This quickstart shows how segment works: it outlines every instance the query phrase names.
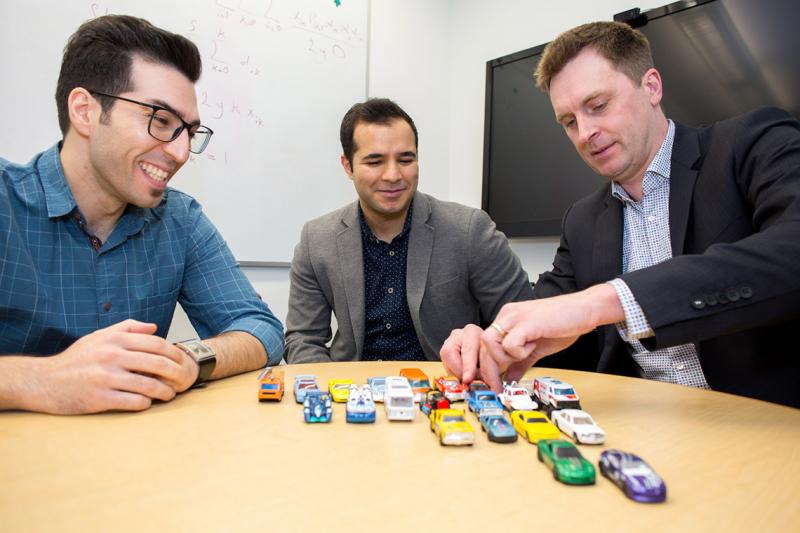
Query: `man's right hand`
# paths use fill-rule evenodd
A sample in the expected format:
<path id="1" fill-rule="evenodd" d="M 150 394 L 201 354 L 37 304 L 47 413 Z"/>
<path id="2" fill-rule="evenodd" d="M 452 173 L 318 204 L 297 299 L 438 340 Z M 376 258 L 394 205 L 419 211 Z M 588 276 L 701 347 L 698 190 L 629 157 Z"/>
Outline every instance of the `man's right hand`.
<path id="1" fill-rule="evenodd" d="M 4 388 L 14 388 L 13 403 L 6 396 L 3 407 L 58 414 L 81 414 L 113 410 L 136 411 L 149 408 L 153 400 L 169 401 L 185 388 L 182 384 L 193 381 L 191 374 L 196 376 L 197 364 L 181 350 L 162 338 L 155 336 L 156 325 L 131 320 L 127 320 L 82 337 L 62 353 L 49 357 L 12 357 L 6 362 L 17 365 L 5 377 L 11 379 L 15 378 L 16 383 L 3 383 Z"/>

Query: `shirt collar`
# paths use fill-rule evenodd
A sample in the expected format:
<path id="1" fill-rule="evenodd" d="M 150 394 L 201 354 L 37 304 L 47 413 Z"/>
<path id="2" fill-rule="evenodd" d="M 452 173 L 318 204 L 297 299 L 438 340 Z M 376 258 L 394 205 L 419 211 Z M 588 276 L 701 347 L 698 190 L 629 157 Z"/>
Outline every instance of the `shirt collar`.
<path id="1" fill-rule="evenodd" d="M 376 237 L 367 223 L 362 209 L 359 202 L 357 202 L 358 210 L 358 218 L 362 233 L 362 235 L 368 237 L 371 242 L 380 242 L 380 240 Z M 395 240 L 399 240 L 403 238 L 409 233 L 411 225 L 413 201 L 409 206 L 403 228 L 400 234 L 395 237 L 392 242 Z"/>
<path id="2" fill-rule="evenodd" d="M 63 143 L 61 141 L 42 153 L 36 164 L 37 169 L 45 195 L 45 200 L 49 218 L 57 218 L 71 213 L 77 208 L 77 204 L 66 179 L 60 157 L 60 152 Z M 144 222 L 149 222 L 151 218 L 160 218 L 161 212 L 165 207 L 168 191 L 166 191 L 159 206 L 154 209 L 145 209 L 129 204 L 123 214 L 123 219 L 127 215 L 141 219 L 142 222 L 134 223 L 132 229 L 140 228 Z"/>
<path id="3" fill-rule="evenodd" d="M 671 158 L 675 132 L 674 122 L 668 118 L 668 131 L 659 149 L 646 170 L 643 179 L 643 195 L 645 196 L 660 186 L 664 181 L 669 180 L 671 169 Z M 634 201 L 623 187 L 616 182 L 612 182 L 612 195 L 623 203 L 633 203 Z"/>

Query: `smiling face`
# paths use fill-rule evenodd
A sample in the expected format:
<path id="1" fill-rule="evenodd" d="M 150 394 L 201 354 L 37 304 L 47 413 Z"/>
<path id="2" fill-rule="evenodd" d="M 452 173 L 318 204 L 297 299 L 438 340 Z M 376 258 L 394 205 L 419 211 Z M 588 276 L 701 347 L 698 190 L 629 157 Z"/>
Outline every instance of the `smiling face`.
<path id="1" fill-rule="evenodd" d="M 401 119 L 396 119 L 387 124 L 361 122 L 356 125 L 353 136 L 356 148 L 352 165 L 344 155 L 340 160 L 347 174 L 353 181 L 363 210 L 368 221 L 383 221 L 404 220 L 417 187 L 419 173 L 414 134 L 409 124 Z"/>
<path id="2" fill-rule="evenodd" d="M 557 118 L 581 157 L 595 172 L 617 182 L 627 189 L 637 183 L 640 187 L 645 170 L 659 149 L 667 130 L 667 122 L 660 107 L 662 92 L 660 74 L 654 69 L 649 69 L 643 76 L 640 84 L 634 83 L 629 77 L 615 69 L 611 63 L 592 48 L 585 48 L 551 79 L 549 94 Z"/>
<path id="3" fill-rule="evenodd" d="M 98 122 L 93 130 L 89 144 L 89 163 L 91 172 L 98 187 L 112 203 L 118 203 L 123 206 L 129 204 L 144 208 L 152 208 L 159 204 L 168 182 L 187 160 L 189 156 L 189 134 L 184 130 L 173 142 L 161 142 L 148 134 L 148 125 L 152 112 L 151 108 L 116 99 L 109 113 Z M 147 61 L 139 57 L 134 57 L 131 67 L 131 90 L 118 95 L 145 103 L 154 104 L 173 110 L 187 122 L 191 123 L 198 120 L 196 97 L 193 83 L 176 69 L 172 67 Z"/>

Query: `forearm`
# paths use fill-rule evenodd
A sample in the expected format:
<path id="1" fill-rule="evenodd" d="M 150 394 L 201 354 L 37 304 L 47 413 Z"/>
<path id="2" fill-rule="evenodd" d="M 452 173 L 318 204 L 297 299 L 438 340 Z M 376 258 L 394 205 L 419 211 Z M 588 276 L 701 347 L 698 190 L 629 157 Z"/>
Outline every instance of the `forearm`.
<path id="1" fill-rule="evenodd" d="M 267 354 L 262 343 L 255 337 L 248 333 L 240 331 L 230 331 L 202 341 L 215 351 L 217 362 L 210 379 L 218 379 L 265 367 L 267 360 Z"/>
<path id="2" fill-rule="evenodd" d="M 45 358 L 19 355 L 0 356 L 0 410 L 46 411 L 45 406 L 48 395 L 40 386 L 39 377 L 44 368 Z"/>

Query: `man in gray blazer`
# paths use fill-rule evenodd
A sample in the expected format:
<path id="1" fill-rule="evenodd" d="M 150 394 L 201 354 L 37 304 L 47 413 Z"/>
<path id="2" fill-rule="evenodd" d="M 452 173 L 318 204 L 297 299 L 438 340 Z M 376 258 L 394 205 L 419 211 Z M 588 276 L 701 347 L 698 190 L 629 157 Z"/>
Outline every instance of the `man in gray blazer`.
<path id="1" fill-rule="evenodd" d="M 340 134 L 343 150 L 341 164 L 357 190 L 358 201 L 305 224 L 292 261 L 285 357 L 288 363 L 363 360 L 439 360 L 440 347 L 452 330 L 470 322 L 486 328 L 504 303 L 532 298 L 530 282 L 504 236 L 483 211 L 450 202 L 444 202 L 417 191 L 418 173 L 418 135 L 413 120 L 396 103 L 386 99 L 372 99 L 352 106 L 342 121 Z M 338 328 L 332 342 L 331 311 L 335 314 Z"/>

